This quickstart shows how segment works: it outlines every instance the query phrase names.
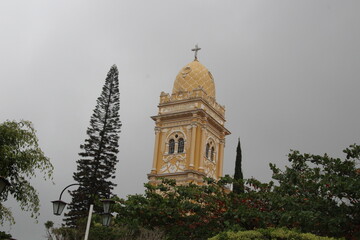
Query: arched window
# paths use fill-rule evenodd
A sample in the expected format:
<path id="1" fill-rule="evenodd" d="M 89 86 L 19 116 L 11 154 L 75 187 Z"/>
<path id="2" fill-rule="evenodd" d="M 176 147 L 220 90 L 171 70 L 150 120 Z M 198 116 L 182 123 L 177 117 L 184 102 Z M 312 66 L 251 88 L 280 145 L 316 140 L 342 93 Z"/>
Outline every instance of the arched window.
<path id="1" fill-rule="evenodd" d="M 184 151 L 184 139 L 182 138 L 181 137 L 178 141 L 178 153 L 183 153 Z"/>
<path id="2" fill-rule="evenodd" d="M 214 157 L 215 153 L 214 151 L 214 147 L 212 147 L 211 150 L 211 161 L 214 161 Z"/>
<path id="3" fill-rule="evenodd" d="M 206 158 L 209 158 L 209 154 L 210 146 L 208 142 L 206 145 Z"/>
<path id="4" fill-rule="evenodd" d="M 175 140 L 173 139 L 172 138 L 169 142 L 169 154 L 173 154 L 175 149 Z"/>

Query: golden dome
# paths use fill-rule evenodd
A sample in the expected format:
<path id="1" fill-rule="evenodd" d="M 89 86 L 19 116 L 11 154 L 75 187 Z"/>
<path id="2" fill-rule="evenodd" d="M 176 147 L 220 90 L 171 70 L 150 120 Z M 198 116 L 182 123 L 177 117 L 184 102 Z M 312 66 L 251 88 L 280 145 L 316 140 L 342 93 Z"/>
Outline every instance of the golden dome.
<path id="1" fill-rule="evenodd" d="M 173 94 L 178 92 L 185 91 L 192 91 L 200 87 L 206 92 L 208 96 L 215 98 L 215 86 L 212 74 L 208 70 L 207 68 L 198 61 L 194 59 L 194 61 L 188 64 L 182 68 L 176 77 L 173 88 L 172 92 Z"/>

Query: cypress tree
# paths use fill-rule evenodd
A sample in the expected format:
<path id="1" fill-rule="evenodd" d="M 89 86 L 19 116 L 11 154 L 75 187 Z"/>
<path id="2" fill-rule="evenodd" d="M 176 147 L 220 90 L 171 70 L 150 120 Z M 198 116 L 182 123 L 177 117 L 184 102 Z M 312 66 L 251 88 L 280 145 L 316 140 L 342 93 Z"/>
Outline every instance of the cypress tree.
<path id="1" fill-rule="evenodd" d="M 121 124 L 119 116 L 120 101 L 119 100 L 119 92 L 118 69 L 114 64 L 108 73 L 100 96 L 97 100 L 97 103 L 90 120 L 90 125 L 87 130 L 88 137 L 84 144 L 80 145 L 81 151 L 79 154 L 80 158 L 77 162 L 77 172 L 74 172 L 73 177 L 76 182 L 80 184 L 77 190 L 69 191 L 73 201 L 69 205 L 70 212 L 66 214 L 65 220 L 67 225 L 73 227 L 78 226 L 78 220 L 87 216 L 88 211 L 90 204 L 98 203 L 98 199 L 109 198 L 115 185 L 110 179 L 115 179 L 115 166 L 118 161 L 117 156 L 119 144 L 118 143 Z M 102 207 L 94 204 L 94 212 L 102 212 Z"/>
<path id="2" fill-rule="evenodd" d="M 242 164 L 242 153 L 240 143 L 240 139 L 239 137 L 236 153 L 237 151 L 236 157 L 235 168 L 234 181 L 235 179 L 233 186 L 233 192 L 238 194 L 240 193 L 244 193 L 244 185 L 242 181 L 243 181 Z"/>

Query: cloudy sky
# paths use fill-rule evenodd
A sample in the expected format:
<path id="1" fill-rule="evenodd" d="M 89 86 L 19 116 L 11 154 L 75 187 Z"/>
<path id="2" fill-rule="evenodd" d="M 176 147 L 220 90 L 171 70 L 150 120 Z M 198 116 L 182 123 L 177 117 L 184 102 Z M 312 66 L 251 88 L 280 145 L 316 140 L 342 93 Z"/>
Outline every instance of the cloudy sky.
<path id="1" fill-rule="evenodd" d="M 33 240 L 44 239 L 44 222 L 50 220 L 60 224 L 61 218 L 53 216 L 50 201 L 58 198 L 61 191 L 66 185 L 73 183 L 72 174 L 76 169 L 79 147 L 86 137 L 85 132 L 107 73 L 113 63 L 119 68 L 122 130 L 115 193 L 123 197 L 129 194 L 141 193 L 152 164 L 154 137 L 154 124 L 149 116 L 156 115 L 160 91 L 171 92 L 175 77 L 182 67 L 194 59 L 191 50 L 197 42 L 202 49 L 198 54 L 200 62 L 212 72 L 215 80 L 218 102 L 226 106 L 227 127 L 232 133 L 226 140 L 224 174 L 233 174 L 237 138 L 241 137 L 243 156 L 243 170 L 246 178 L 254 177 L 264 181 L 270 180 L 269 161 L 284 167 L 290 149 L 319 154 L 327 153 L 333 156 L 343 156 L 341 150 L 353 143 L 360 143 L 360 114 L 359 110 L 360 94 L 360 1 L 341 0 L 242 0 L 232 1 L 198 0 L 64 1 L 0 1 L 0 121 L 25 119 L 33 122 L 42 148 L 55 167 L 54 185 L 49 181 L 43 182 L 40 177 L 32 180 L 39 192 L 41 203 L 41 215 L 36 223 L 28 213 L 21 212 L 12 197 L 3 204 L 12 208 L 17 223 L 12 226 L 5 225 L 0 228 L 20 240 Z M 64 201 L 70 201 L 69 194 L 64 194 Z"/>

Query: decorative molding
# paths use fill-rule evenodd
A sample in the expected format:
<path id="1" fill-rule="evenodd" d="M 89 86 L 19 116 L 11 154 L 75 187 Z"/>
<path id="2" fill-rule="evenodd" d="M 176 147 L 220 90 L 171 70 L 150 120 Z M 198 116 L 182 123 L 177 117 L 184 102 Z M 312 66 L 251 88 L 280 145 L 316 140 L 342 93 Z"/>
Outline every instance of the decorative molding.
<path id="1" fill-rule="evenodd" d="M 172 95 L 165 93 L 162 92 L 160 96 L 160 105 L 165 104 L 181 102 L 192 100 L 196 100 L 198 99 L 203 101 L 210 106 L 221 115 L 224 116 L 225 114 L 225 107 L 222 105 L 218 104 L 214 98 L 209 96 L 207 96 L 206 92 L 202 89 L 201 88 L 197 88 L 190 92 L 186 91 L 179 92 L 171 94 Z"/>
<path id="2" fill-rule="evenodd" d="M 167 128 L 162 128 L 161 131 L 163 133 L 165 133 L 169 131 L 169 129 Z"/>
<path id="3" fill-rule="evenodd" d="M 185 110 L 192 110 L 196 108 L 195 104 L 193 103 L 180 103 L 182 104 L 168 106 L 164 107 L 160 107 L 159 110 L 160 113 L 162 114 L 166 113 L 164 114 L 175 112 L 179 112 Z"/>
<path id="4" fill-rule="evenodd" d="M 160 170 L 160 173 L 169 173 L 182 172 L 186 170 L 186 154 L 170 154 L 172 155 L 164 156 L 163 158 L 163 162 L 164 162 Z"/>
<path id="5" fill-rule="evenodd" d="M 190 122 L 190 120 L 186 120 L 188 121 L 174 121 L 163 123 L 163 128 L 168 128 L 179 127 L 188 126 Z"/>
<path id="6" fill-rule="evenodd" d="M 205 171 L 204 171 L 207 176 L 208 177 L 212 178 L 217 179 L 216 172 L 216 163 L 211 161 L 207 159 L 205 161 Z"/>
<path id="7" fill-rule="evenodd" d="M 205 173 L 200 172 L 195 170 L 187 170 L 183 172 L 173 173 L 169 173 L 155 174 L 151 173 L 147 175 L 149 180 L 150 180 L 150 183 L 159 184 L 161 183 L 161 179 L 158 178 L 169 178 L 174 179 L 176 180 L 178 184 L 182 184 L 190 182 L 198 182 L 196 183 L 202 184 L 203 182 L 203 178 L 206 177 Z"/>
<path id="8" fill-rule="evenodd" d="M 186 135 L 183 129 L 180 129 L 178 126 L 177 128 L 169 129 L 170 133 L 168 134 L 166 140 L 167 138 L 167 142 L 171 136 L 175 134 L 180 134 L 180 136 L 182 136 L 186 142 Z"/>

